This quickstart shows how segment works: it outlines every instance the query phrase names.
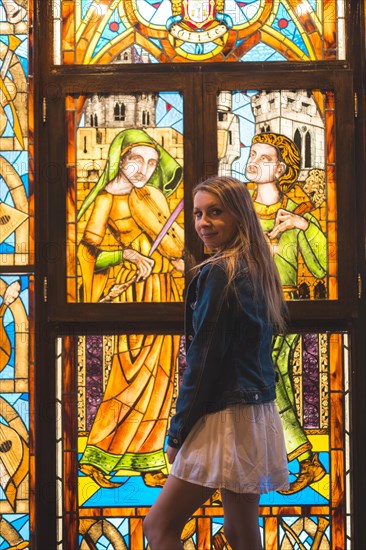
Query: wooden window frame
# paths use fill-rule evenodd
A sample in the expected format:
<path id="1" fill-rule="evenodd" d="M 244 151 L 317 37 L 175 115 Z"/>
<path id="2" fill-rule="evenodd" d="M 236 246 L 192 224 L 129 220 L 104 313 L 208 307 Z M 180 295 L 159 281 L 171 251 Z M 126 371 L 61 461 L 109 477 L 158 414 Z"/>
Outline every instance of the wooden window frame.
<path id="1" fill-rule="evenodd" d="M 192 190 L 196 182 L 217 172 L 217 93 L 222 90 L 251 89 L 316 89 L 333 91 L 335 95 L 335 142 L 338 251 L 338 300 L 298 300 L 289 302 L 290 318 L 298 322 L 304 321 L 314 323 L 321 321 L 337 323 L 340 319 L 353 319 L 357 314 L 357 278 L 355 249 L 347 244 L 354 240 L 355 230 L 354 223 L 348 223 L 348 213 L 356 209 L 356 197 L 350 193 L 348 182 L 354 181 L 353 150 L 354 122 L 353 99 L 353 89 L 349 84 L 352 71 L 342 68 L 322 69 L 314 70 L 301 68 L 297 66 L 290 71 L 275 67 L 266 70 L 224 65 L 219 72 L 213 65 L 206 65 L 199 71 L 183 71 L 175 74 L 169 66 L 162 74 L 149 74 L 147 78 L 123 70 L 123 77 L 118 71 L 90 76 L 90 68 L 82 75 L 58 75 L 50 80 L 51 96 L 48 100 L 48 115 L 53 121 L 48 147 L 50 166 L 56 167 L 54 179 L 49 179 L 49 211 L 53 222 L 50 226 L 49 241 L 55 249 L 57 255 L 48 262 L 48 320 L 54 322 L 76 322 L 80 319 L 94 319 L 101 323 L 113 322 L 117 319 L 127 319 L 133 323 L 155 323 L 162 318 L 168 323 L 182 321 L 183 305 L 179 303 L 126 303 L 116 304 L 66 303 L 66 256 L 65 252 L 66 216 L 65 192 L 66 186 L 66 147 L 65 98 L 67 94 L 102 93 L 122 93 L 172 91 L 181 91 L 184 98 L 184 179 L 186 247 L 198 261 L 202 258 L 202 248 L 196 238 L 192 223 Z M 65 205 L 64 212 L 59 207 L 60 203 Z"/>
<path id="2" fill-rule="evenodd" d="M 288 331 L 349 330 L 352 350 L 353 410 L 354 437 L 357 441 L 357 452 L 352 454 L 354 489 L 352 496 L 353 516 L 353 548 L 365 548 L 366 534 L 363 523 L 364 504 L 366 447 L 363 422 L 366 412 L 365 388 L 366 384 L 365 365 L 366 351 L 364 333 L 366 305 L 364 288 L 365 268 L 364 234 L 365 190 L 364 184 L 366 131 L 365 78 L 364 46 L 365 42 L 364 0 L 346 0 L 347 59 L 343 61 L 329 61 L 305 63 L 173 64 L 149 66 L 54 66 L 52 60 L 52 0 L 34 0 L 35 79 L 38 84 L 35 90 L 36 258 L 35 272 L 36 282 L 35 325 L 36 392 L 35 429 L 36 456 L 32 463 L 32 472 L 37 478 L 35 516 L 36 532 L 31 534 L 32 544 L 40 548 L 56 548 L 55 433 L 55 340 L 62 335 L 108 333 L 122 331 L 180 332 L 183 328 L 183 304 L 105 304 L 102 311 L 99 304 L 67 304 L 65 288 L 65 211 L 61 211 L 60 204 L 65 204 L 65 130 L 64 103 L 65 95 L 72 93 L 181 90 L 185 95 L 185 157 L 184 161 L 185 219 L 187 246 L 199 261 L 203 256 L 203 251 L 194 234 L 190 214 L 192 204 L 191 191 L 196 181 L 215 172 L 217 168 L 216 141 L 216 92 L 221 89 L 309 89 L 334 90 L 336 94 L 336 160 L 337 172 L 339 300 L 308 303 L 304 301 L 290 303 L 291 323 Z M 354 91 L 359 94 L 358 119 L 354 118 Z M 18 269 L 3 269 L 3 274 L 33 270 L 32 266 Z M 43 300 L 44 277 L 48 278 L 48 301 Z M 202 154 L 195 145 L 205 140 L 208 152 Z M 120 321 L 121 306 L 127 321 Z M 356 154 L 363 160 L 356 166 Z M 46 113 L 42 106 L 45 98 L 47 106 Z M 55 261 L 53 245 L 57 252 Z"/>

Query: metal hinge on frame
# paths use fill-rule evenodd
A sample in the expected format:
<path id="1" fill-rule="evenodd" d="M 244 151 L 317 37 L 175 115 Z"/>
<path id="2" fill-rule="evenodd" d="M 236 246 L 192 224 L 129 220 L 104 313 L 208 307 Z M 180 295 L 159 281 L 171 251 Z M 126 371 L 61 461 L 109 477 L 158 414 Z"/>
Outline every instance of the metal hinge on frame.
<path id="1" fill-rule="evenodd" d="M 354 115 L 356 119 L 358 116 L 358 95 L 355 91 L 354 96 Z"/>
<path id="2" fill-rule="evenodd" d="M 43 115 L 43 123 L 46 123 L 47 117 L 47 100 L 44 96 L 42 104 L 43 107 L 42 111 Z"/>
<path id="3" fill-rule="evenodd" d="M 362 278 L 360 273 L 358 273 L 358 299 L 361 299 L 362 295 Z"/>
<path id="4" fill-rule="evenodd" d="M 48 301 L 48 279 L 45 275 L 43 283 L 43 299 L 45 303 Z"/>

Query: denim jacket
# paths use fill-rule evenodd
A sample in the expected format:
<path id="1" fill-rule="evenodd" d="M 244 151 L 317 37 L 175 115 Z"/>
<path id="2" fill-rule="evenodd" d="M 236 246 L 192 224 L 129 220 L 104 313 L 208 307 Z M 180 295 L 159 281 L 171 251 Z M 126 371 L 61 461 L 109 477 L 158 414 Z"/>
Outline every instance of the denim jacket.
<path id="1" fill-rule="evenodd" d="M 171 420 L 168 436 L 168 445 L 179 448 L 198 419 L 206 414 L 224 409 L 229 405 L 243 403 L 264 403 L 275 399 L 276 377 L 271 355 L 272 327 L 266 318 L 263 301 L 260 297 L 260 291 L 255 295 L 253 284 L 245 270 L 235 278 L 235 290 L 232 288 L 225 292 L 227 281 L 226 273 L 220 264 L 206 264 L 191 282 L 187 290 L 185 310 L 186 354 L 186 368 L 176 404 L 176 413 Z"/>

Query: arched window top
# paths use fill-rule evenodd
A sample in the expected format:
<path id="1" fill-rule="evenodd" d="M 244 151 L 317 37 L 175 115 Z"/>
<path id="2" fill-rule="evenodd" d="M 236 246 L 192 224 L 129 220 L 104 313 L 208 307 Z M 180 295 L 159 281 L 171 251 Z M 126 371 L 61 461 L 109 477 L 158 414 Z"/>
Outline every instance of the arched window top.
<path id="1" fill-rule="evenodd" d="M 234 0 L 229 4 L 219 0 L 204 2 L 175 0 L 173 10 L 161 10 L 161 0 L 153 3 L 149 0 L 129 3 L 129 9 L 124 11 L 123 20 L 118 10 L 96 11 L 93 3 L 74 2 L 74 6 L 60 19 L 57 14 L 61 13 L 61 0 L 54 0 L 54 30 L 60 47 L 55 50 L 55 64 L 77 63 L 88 64 L 103 64 L 116 63 L 125 62 L 133 63 L 242 62 L 314 61 L 328 59 L 344 59 L 345 48 L 344 13 L 344 1 L 332 2 L 331 9 L 325 0 L 310 0 L 300 3 L 294 8 L 293 3 L 252 0 L 245 2 Z M 144 39 L 144 48 L 137 42 L 130 44 L 131 32 L 137 21 Z M 81 30 L 73 44 L 73 55 L 70 55 L 70 44 L 68 29 L 76 27 L 76 21 Z M 100 35 L 99 40 L 90 42 L 89 35 L 96 32 Z M 157 31 L 159 36 L 159 49 L 154 36 Z M 257 37 L 262 35 L 262 39 L 258 43 Z M 119 42 L 114 41 L 118 35 Z"/>

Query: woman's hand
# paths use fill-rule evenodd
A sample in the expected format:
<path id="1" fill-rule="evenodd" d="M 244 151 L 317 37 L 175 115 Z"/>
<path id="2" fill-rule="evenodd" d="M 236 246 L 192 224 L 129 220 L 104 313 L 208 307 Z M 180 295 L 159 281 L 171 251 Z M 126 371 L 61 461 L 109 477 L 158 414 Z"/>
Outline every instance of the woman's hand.
<path id="1" fill-rule="evenodd" d="M 179 449 L 168 446 L 166 451 L 168 459 L 169 464 L 173 464 L 175 460 L 177 454 L 179 450 Z"/>
<path id="2" fill-rule="evenodd" d="M 279 209 L 276 218 L 273 230 L 266 235 L 272 240 L 285 231 L 290 229 L 297 228 L 304 231 L 308 228 L 309 222 L 305 218 L 301 216 L 288 211 L 284 209 Z"/>
<path id="3" fill-rule="evenodd" d="M 137 275 L 136 282 L 140 281 L 141 279 L 144 280 L 150 275 L 154 266 L 155 262 L 152 258 L 147 257 L 132 249 L 127 248 L 123 250 L 123 259 L 131 262 L 135 264 L 137 269 L 136 270 Z"/>

